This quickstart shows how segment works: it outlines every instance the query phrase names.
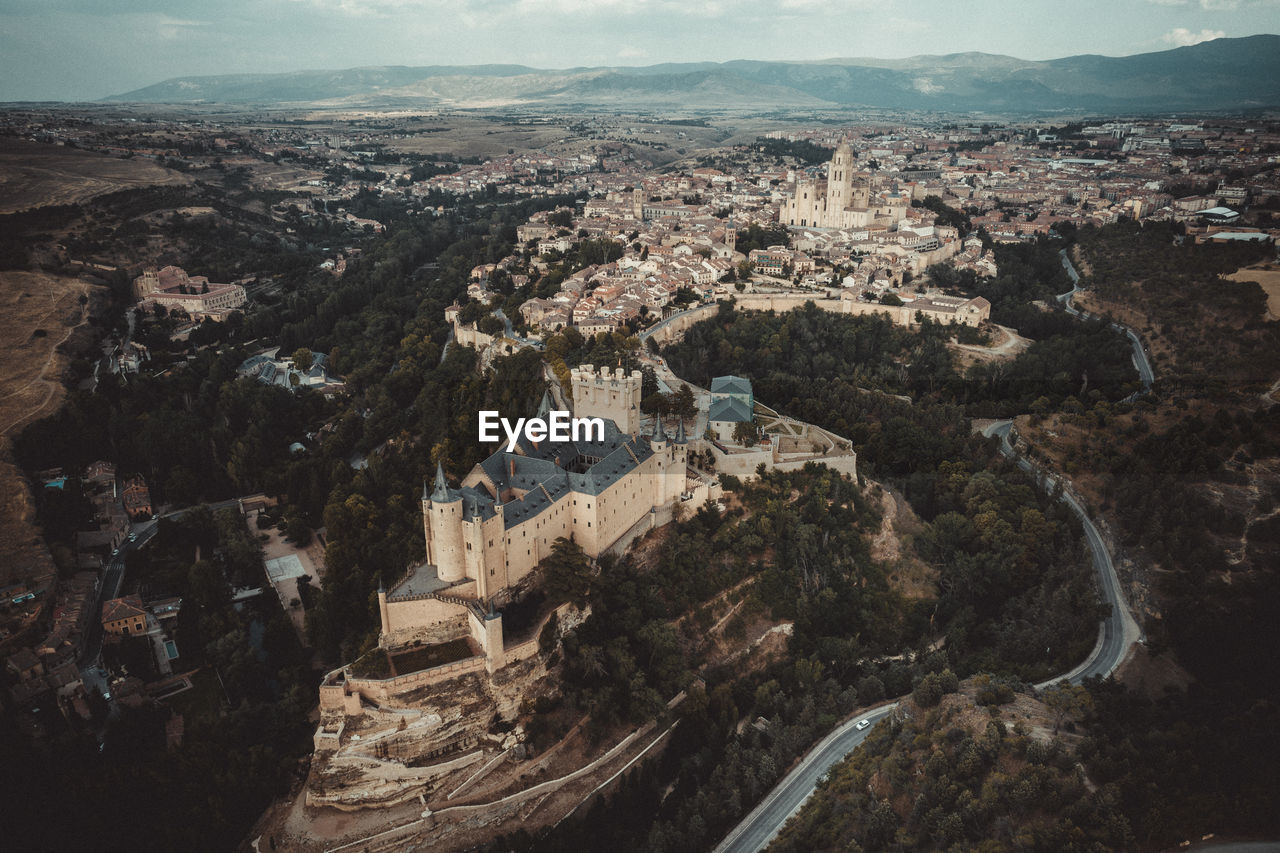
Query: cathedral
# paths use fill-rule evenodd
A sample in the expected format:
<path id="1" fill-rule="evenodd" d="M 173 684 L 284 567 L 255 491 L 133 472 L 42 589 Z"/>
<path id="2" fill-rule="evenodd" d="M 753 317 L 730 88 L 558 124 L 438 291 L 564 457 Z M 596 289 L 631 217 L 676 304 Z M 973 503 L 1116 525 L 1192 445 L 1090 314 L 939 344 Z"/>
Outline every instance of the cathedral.
<path id="1" fill-rule="evenodd" d="M 891 222 L 900 217 L 901 213 L 892 203 L 882 208 L 872 205 L 870 176 L 864 172 L 856 171 L 853 149 L 848 143 L 842 143 L 836 150 L 828 166 L 828 174 L 825 180 L 802 175 L 797 178 L 794 194 L 786 200 L 780 212 L 780 221 L 787 226 L 844 229 L 864 228 L 878 222 Z"/>

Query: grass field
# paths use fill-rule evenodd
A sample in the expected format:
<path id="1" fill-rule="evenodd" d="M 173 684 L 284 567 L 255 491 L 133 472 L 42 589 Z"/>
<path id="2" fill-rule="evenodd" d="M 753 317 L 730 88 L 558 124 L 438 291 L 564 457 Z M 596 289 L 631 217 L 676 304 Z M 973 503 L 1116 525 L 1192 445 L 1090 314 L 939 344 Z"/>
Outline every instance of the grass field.
<path id="1" fill-rule="evenodd" d="M 146 158 L 121 159 L 102 154 L 6 137 L 0 139 L 0 213 L 8 213 L 39 206 L 78 203 L 102 194 L 132 187 L 160 184 L 190 184 L 191 178 L 167 169 Z"/>
<path id="2" fill-rule="evenodd" d="M 9 437 L 22 429 L 29 422 L 54 412 L 63 399 L 64 389 L 59 379 L 66 360 L 56 349 L 85 318 L 79 299 L 91 286 L 78 279 L 40 273 L 0 271 L 0 584 L 52 566 L 51 558 L 34 524 L 34 503 L 9 452 Z"/>
<path id="3" fill-rule="evenodd" d="M 1234 281 L 1256 281 L 1268 295 L 1268 308 L 1271 319 L 1280 319 L 1280 268 L 1268 266 L 1256 268 L 1245 268 L 1225 277 Z"/>

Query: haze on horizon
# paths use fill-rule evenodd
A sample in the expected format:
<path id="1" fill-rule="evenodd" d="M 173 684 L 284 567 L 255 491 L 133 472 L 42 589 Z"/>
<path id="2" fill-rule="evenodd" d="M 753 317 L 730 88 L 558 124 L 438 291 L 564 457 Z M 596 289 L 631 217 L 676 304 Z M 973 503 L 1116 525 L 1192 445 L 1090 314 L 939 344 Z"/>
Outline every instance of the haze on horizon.
<path id="1" fill-rule="evenodd" d="M 938 0 L 708 0 L 698 4 L 662 0 L 117 0 L 107 12 L 100 0 L 3 0 L 0 4 L 0 101 L 35 100 L 93 101 L 176 77 L 242 73 L 266 73 L 381 65 L 462 65 L 512 62 L 542 68 L 649 65 L 664 62 L 725 61 L 734 59 L 815 60 L 842 57 L 890 58 L 975 51 L 1039 60 L 1089 53 L 1119 56 L 1167 49 L 1216 38 L 1280 32 L 1280 0 L 1018 0 L 976 0 L 962 5 Z"/>

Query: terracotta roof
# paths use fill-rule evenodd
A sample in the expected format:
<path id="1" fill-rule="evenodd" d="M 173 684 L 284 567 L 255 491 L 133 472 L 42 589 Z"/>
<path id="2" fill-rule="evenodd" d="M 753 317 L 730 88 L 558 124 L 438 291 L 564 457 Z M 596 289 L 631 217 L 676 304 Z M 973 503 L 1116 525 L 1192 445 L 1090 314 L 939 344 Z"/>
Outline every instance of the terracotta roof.
<path id="1" fill-rule="evenodd" d="M 140 597 L 136 594 L 110 600 L 103 604 L 102 617 L 104 623 L 146 615 Z"/>

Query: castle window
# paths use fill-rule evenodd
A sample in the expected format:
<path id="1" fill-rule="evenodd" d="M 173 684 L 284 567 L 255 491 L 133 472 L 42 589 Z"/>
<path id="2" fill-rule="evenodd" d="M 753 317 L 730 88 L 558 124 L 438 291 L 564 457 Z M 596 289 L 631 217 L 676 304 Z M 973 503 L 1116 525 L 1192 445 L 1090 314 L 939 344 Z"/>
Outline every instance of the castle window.
<path id="1" fill-rule="evenodd" d="M 472 543 L 468 542 L 467 541 L 466 546 L 467 550 L 470 551 L 472 550 Z"/>
<path id="2" fill-rule="evenodd" d="M 589 527 L 591 527 L 591 523 L 589 520 L 587 523 L 588 528 Z"/>

